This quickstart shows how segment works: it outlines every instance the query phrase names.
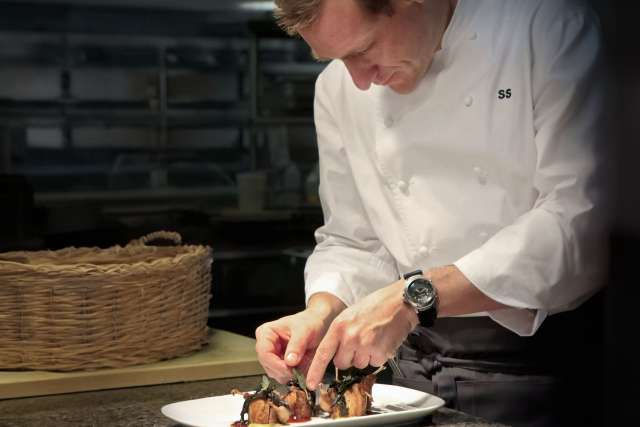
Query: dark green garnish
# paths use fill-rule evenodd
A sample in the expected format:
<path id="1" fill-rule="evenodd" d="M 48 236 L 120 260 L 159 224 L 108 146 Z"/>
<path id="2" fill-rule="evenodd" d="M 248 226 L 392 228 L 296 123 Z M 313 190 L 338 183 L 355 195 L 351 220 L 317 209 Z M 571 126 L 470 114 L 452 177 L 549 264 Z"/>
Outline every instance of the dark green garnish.
<path id="1" fill-rule="evenodd" d="M 334 388 L 336 391 L 336 398 L 332 405 L 339 404 L 346 407 L 346 402 L 344 398 L 345 393 L 353 384 L 361 382 L 364 376 L 356 374 L 355 375 L 347 374 L 337 381 L 333 381 L 330 385 L 330 388 Z"/>

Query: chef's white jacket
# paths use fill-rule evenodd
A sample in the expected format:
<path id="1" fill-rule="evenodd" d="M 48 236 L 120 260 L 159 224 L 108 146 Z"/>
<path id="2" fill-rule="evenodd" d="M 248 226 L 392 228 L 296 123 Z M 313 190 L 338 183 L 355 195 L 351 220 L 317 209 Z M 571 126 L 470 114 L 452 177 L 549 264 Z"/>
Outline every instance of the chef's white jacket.
<path id="1" fill-rule="evenodd" d="M 317 79 L 315 98 L 315 121 L 319 146 L 320 194 L 325 224 L 315 232 L 317 244 L 305 267 L 306 296 L 322 291 L 332 293 L 349 306 L 375 290 L 395 282 L 405 272 L 453 263 L 484 294 L 513 308 L 483 314 L 520 335 L 533 335 L 548 314 L 573 309 L 594 293 L 602 284 L 605 261 L 605 217 L 602 141 L 605 84 L 601 72 L 601 48 L 597 18 L 577 2 L 561 0 L 460 0 L 430 70 L 411 94 L 400 95 L 385 87 L 373 86 L 367 91 L 358 91 L 342 61 L 332 61 Z"/>

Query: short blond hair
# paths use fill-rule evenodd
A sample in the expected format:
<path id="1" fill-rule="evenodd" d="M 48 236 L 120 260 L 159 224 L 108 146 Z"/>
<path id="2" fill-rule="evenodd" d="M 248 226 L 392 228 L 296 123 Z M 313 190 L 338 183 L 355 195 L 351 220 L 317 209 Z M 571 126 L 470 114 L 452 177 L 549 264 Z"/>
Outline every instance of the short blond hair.
<path id="1" fill-rule="evenodd" d="M 290 35 L 294 35 L 298 34 L 299 30 L 312 24 L 317 17 L 322 0 L 275 0 L 276 8 L 274 13 L 279 26 Z M 391 0 L 357 0 L 364 9 L 372 13 L 378 13 L 383 12 L 389 15 L 393 14 L 393 9 L 391 4 Z"/>

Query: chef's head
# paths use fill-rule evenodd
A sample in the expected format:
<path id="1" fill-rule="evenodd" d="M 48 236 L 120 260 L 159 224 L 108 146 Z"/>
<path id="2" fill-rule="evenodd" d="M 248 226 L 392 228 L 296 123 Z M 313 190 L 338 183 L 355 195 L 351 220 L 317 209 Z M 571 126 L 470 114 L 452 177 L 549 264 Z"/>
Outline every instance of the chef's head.
<path id="1" fill-rule="evenodd" d="M 384 85 L 399 93 L 410 93 L 428 70 L 432 62 L 434 53 L 438 50 L 444 33 L 458 0 L 276 0 L 278 22 L 290 35 L 299 34 L 311 47 L 313 55 L 320 60 L 341 59 L 346 66 L 356 86 L 362 90 L 367 90 L 371 84 Z"/>

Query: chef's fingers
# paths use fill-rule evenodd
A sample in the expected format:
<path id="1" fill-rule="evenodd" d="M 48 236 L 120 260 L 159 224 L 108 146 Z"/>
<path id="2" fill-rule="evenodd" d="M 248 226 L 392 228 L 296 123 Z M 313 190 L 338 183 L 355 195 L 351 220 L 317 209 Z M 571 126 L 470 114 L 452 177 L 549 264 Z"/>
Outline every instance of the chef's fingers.
<path id="1" fill-rule="evenodd" d="M 310 332 L 306 329 L 298 329 L 292 331 L 291 336 L 284 352 L 284 359 L 287 366 L 294 367 L 298 365 L 305 354 L 307 350 L 310 338 Z"/>
<path id="2" fill-rule="evenodd" d="M 389 358 L 385 353 L 378 351 L 373 351 L 370 355 L 369 365 L 376 367 L 379 367 L 385 364 Z"/>
<path id="3" fill-rule="evenodd" d="M 307 387 L 314 391 L 322 379 L 329 363 L 333 358 L 339 346 L 339 338 L 335 328 L 330 328 L 329 331 L 322 340 L 316 350 L 315 355 L 310 366 L 307 376 Z"/>
<path id="4" fill-rule="evenodd" d="M 343 341 L 339 346 L 333 358 L 333 362 L 336 368 L 341 369 L 346 369 L 353 366 L 353 361 L 355 354 L 355 348 L 345 346 Z"/>
<path id="5" fill-rule="evenodd" d="M 291 371 L 287 365 L 283 361 L 283 360 L 271 354 L 269 354 L 259 358 L 259 360 L 264 369 L 266 374 L 280 383 L 284 384 L 290 380 L 293 375 Z"/>
<path id="6" fill-rule="evenodd" d="M 369 366 L 371 358 L 370 354 L 367 352 L 362 352 L 362 351 L 355 354 L 353 360 L 353 366 L 359 369 L 363 369 Z"/>
<path id="7" fill-rule="evenodd" d="M 315 352 L 314 350 L 308 350 L 304 355 L 301 360 L 296 369 L 300 372 L 306 377 L 307 374 L 313 359 Z"/>
<path id="8" fill-rule="evenodd" d="M 281 334 L 275 328 L 273 323 L 269 323 L 261 326 L 256 329 L 256 351 L 259 361 L 267 374 L 280 382 L 287 382 L 291 377 L 291 373 L 289 368 L 282 359 L 282 342 L 284 338 L 280 335 L 288 335 L 285 333 Z"/>
<path id="9" fill-rule="evenodd" d="M 258 327 L 255 332 L 256 340 L 256 351 L 258 355 L 265 354 L 272 354 L 281 355 L 282 349 L 281 334 L 277 331 L 273 321 L 269 323 L 266 323 Z"/>

